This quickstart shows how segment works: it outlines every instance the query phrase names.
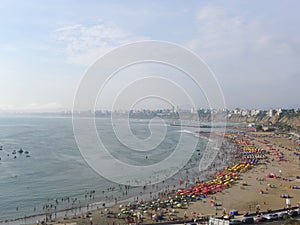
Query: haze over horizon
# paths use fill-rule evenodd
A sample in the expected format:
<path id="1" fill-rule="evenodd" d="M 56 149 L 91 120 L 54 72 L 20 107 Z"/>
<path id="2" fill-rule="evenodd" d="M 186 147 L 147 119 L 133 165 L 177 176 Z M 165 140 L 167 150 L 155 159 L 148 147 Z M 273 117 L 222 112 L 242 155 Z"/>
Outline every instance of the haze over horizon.
<path id="1" fill-rule="evenodd" d="M 103 55 L 116 47 L 136 41 L 149 40 L 160 40 L 178 44 L 194 52 L 205 61 L 214 73 L 223 92 L 227 108 L 256 108 L 260 109 L 277 108 L 299 108 L 300 58 L 299 1 L 200 1 L 132 1 L 128 2 L 114 1 L 105 2 L 92 0 L 87 2 L 57 1 L 4 1 L 0 5 L 0 59 L 1 63 L 0 70 L 0 111 L 11 112 L 54 112 L 72 109 L 74 97 L 79 84 L 88 68 Z M 127 75 L 135 79 L 142 74 L 145 76 L 161 74 L 168 80 L 175 81 L 184 87 L 191 87 L 188 81 L 182 80 L 182 74 L 172 69 L 155 65 L 145 67 L 137 66 L 121 72 L 122 79 L 118 78 L 105 90 L 108 97 L 112 92 L 116 92 L 128 82 Z M 174 92 L 174 87 L 159 83 L 156 87 L 166 92 L 171 91 L 177 95 L 178 105 L 185 105 L 186 100 L 180 93 Z M 206 108 L 208 103 L 199 90 L 191 94 L 200 97 L 195 106 Z M 169 103 L 156 100 L 145 105 L 160 108 Z M 109 108 L 110 101 L 107 97 L 107 102 L 103 101 L 101 106 Z"/>

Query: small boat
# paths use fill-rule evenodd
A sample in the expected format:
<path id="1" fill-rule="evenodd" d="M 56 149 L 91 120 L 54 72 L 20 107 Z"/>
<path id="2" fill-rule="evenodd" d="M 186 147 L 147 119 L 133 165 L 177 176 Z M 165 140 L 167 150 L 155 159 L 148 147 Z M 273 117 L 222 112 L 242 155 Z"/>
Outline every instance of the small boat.
<path id="1" fill-rule="evenodd" d="M 26 155 L 26 157 L 32 157 L 30 155 Z"/>
<path id="2" fill-rule="evenodd" d="M 23 153 L 28 154 L 29 154 L 29 151 L 26 151 Z"/>
<path id="3" fill-rule="evenodd" d="M 22 148 L 21 147 L 19 151 L 18 149 L 18 153 L 22 154 L 24 152 Z"/>

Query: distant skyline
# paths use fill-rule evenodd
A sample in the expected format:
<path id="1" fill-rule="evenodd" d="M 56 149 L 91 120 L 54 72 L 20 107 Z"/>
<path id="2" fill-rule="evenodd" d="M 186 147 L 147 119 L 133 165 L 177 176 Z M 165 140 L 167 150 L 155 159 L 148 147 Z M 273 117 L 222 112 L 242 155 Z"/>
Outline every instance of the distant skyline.
<path id="1" fill-rule="evenodd" d="M 143 40 L 160 40 L 172 42 L 181 45 L 194 52 L 206 62 L 214 73 L 223 91 L 227 108 L 267 109 L 272 108 L 300 108 L 299 96 L 300 72 L 300 16 L 298 12 L 300 1 L 187 1 L 127 1 L 86 1 L 78 2 L 62 0 L 46 1 L 15 1 L 1 0 L 0 7 L 0 111 L 15 111 L 34 112 L 71 110 L 77 88 L 88 67 L 104 54 L 120 45 Z M 180 77 L 176 72 L 155 66 L 150 72 L 161 73 L 170 80 Z M 117 91 L 127 81 L 120 79 L 107 90 L 107 96 L 113 91 Z M 198 108 L 207 108 L 204 97 L 199 95 L 200 102 L 196 102 Z M 127 74 L 140 72 L 147 69 L 137 67 L 128 69 Z M 180 105 L 184 105 L 185 99 L 178 95 Z M 157 108 L 161 108 L 163 104 L 157 103 Z M 187 81 L 181 85 L 190 86 Z"/>

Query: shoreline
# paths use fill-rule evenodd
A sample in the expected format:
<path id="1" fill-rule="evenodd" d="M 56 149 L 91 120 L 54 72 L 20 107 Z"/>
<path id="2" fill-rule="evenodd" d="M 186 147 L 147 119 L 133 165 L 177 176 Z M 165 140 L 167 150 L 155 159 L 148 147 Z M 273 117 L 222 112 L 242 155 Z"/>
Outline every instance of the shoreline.
<path id="1" fill-rule="evenodd" d="M 19 225 L 21 221 L 27 220 L 26 224 L 36 224 L 36 220 L 42 221 L 46 219 L 46 215 L 50 215 L 50 214 L 54 215 L 55 213 L 57 214 L 56 218 L 59 219 L 67 217 L 65 216 L 66 214 L 68 218 L 69 217 L 73 218 L 79 215 L 85 214 L 91 211 L 95 211 L 109 209 L 117 206 L 120 204 L 137 201 L 136 200 L 137 197 L 147 200 L 146 199 L 150 200 L 149 195 L 151 193 L 152 193 L 153 196 L 157 195 L 162 192 L 166 191 L 171 185 L 165 184 L 167 185 L 158 190 L 154 190 L 154 192 L 149 192 L 143 193 L 142 195 L 134 194 L 129 197 L 124 199 L 118 200 L 117 204 L 113 203 L 114 202 L 101 201 L 97 201 L 89 203 L 89 207 L 87 210 L 86 205 L 83 205 L 64 209 L 57 210 L 56 212 L 54 211 L 47 213 L 43 213 L 35 214 L 27 216 L 15 218 L 13 219 L 1 220 L 0 223 L 1 224 L 16 225 L 14 224 Z M 205 177 L 209 177 L 217 171 L 205 171 L 202 177 L 205 179 Z M 174 190 L 180 188 L 181 186 L 177 184 L 174 188 L 174 185 L 173 188 Z M 105 203 L 105 207 L 103 207 L 103 203 Z M 191 170 L 195 169 L 196 168 L 191 168 Z M 27 221 L 31 220 L 32 222 Z M 170 179 L 174 179 L 176 178 L 172 178 Z M 153 190 L 153 188 L 149 190 Z"/>
<path id="2" fill-rule="evenodd" d="M 175 191 L 176 189 L 183 188 L 183 184 L 186 187 L 191 184 L 189 179 L 194 180 L 198 179 L 198 181 L 207 179 L 210 177 L 220 169 L 226 166 L 226 162 L 222 161 L 221 159 L 217 159 L 219 162 L 219 166 L 214 165 L 213 167 L 210 167 L 203 171 L 199 175 L 198 167 L 190 168 L 186 170 L 181 171 L 180 174 L 167 180 L 165 184 L 160 186 L 160 187 L 153 191 L 153 186 L 149 185 L 146 192 L 141 195 L 134 195 L 126 199 L 118 200 L 117 204 L 111 202 L 111 205 L 106 205 L 105 209 L 101 204 L 106 201 L 96 202 L 91 203 L 88 205 L 93 205 L 94 208 L 90 208 L 86 210 L 81 211 L 80 214 L 89 212 L 90 211 L 94 211 L 107 209 L 117 207 L 118 204 L 123 203 L 134 202 L 138 198 L 145 200 L 151 200 L 156 199 L 158 195 L 165 192 L 170 190 Z M 189 177 L 184 183 L 180 185 L 177 183 L 185 172 L 189 172 Z M 199 136 L 199 133 L 192 133 L 192 135 L 207 141 L 212 141 L 205 135 Z M 226 148 L 223 153 L 224 155 L 231 156 L 230 152 L 231 148 Z M 66 210 L 59 210 L 62 212 L 70 211 L 70 209 Z M 73 210 L 78 210 L 80 207 L 74 207 Z M 74 212 L 68 215 L 74 217 Z M 169 180 L 173 180 L 173 183 L 169 182 Z M 61 217 L 62 218 L 66 217 L 63 214 Z M 45 217 L 45 213 L 41 215 Z"/>
<path id="3" fill-rule="evenodd" d="M 227 210 L 234 208 L 236 198 L 231 205 L 226 200 L 234 193 L 240 196 L 244 196 L 246 190 L 253 192 L 253 188 L 257 189 L 263 186 L 269 187 L 269 183 L 274 183 L 278 186 L 275 188 L 269 188 L 269 190 L 262 194 L 258 194 L 249 193 L 249 195 L 254 195 L 253 200 L 248 200 L 248 205 L 244 203 L 238 207 L 239 211 L 246 209 L 248 211 L 253 212 L 255 208 L 255 205 L 261 204 L 261 210 L 267 210 L 267 208 L 276 209 L 281 209 L 283 204 L 272 204 L 267 201 L 260 201 L 264 196 L 268 196 L 271 192 L 277 188 L 282 189 L 280 183 L 285 182 L 278 179 L 270 181 L 266 181 L 265 176 L 266 171 L 274 172 L 274 166 L 283 165 L 291 159 L 291 153 L 296 151 L 297 146 L 295 141 L 293 148 L 284 146 L 281 148 L 281 144 L 271 144 L 272 148 L 275 146 L 280 149 L 286 157 L 284 160 L 276 162 L 272 150 L 265 149 L 268 157 L 267 161 L 262 161 L 251 169 L 241 175 L 241 180 L 237 180 L 231 187 L 225 189 L 218 193 L 207 196 L 205 201 L 191 201 L 187 208 L 178 208 L 176 214 L 176 218 L 182 218 L 186 210 L 189 218 L 192 218 L 191 213 L 197 211 L 200 216 L 208 215 L 212 216 L 216 214 L 220 215 L 221 208 L 227 208 Z M 112 202 L 104 208 L 101 208 L 101 202 L 90 204 L 94 206 L 89 210 L 94 210 L 87 214 L 88 210 L 76 216 L 70 215 L 65 219 L 63 214 L 57 221 L 56 223 L 65 222 L 74 222 L 79 225 L 84 224 L 91 218 L 95 221 L 99 220 L 99 217 L 106 222 L 104 224 L 115 221 L 124 223 L 124 217 L 120 220 L 115 216 L 121 213 L 119 204 L 125 205 L 129 202 L 133 203 L 137 201 L 136 196 L 132 196 L 132 197 L 118 201 L 116 204 Z M 238 154 L 242 147 L 248 142 L 254 144 L 258 147 L 262 147 L 266 148 L 271 142 L 269 141 L 264 143 L 264 139 L 270 139 L 275 138 L 275 133 L 254 133 L 250 131 L 246 133 L 244 129 L 239 131 L 244 135 L 237 135 L 234 138 L 226 136 L 226 141 L 233 140 L 242 142 L 240 143 L 235 143 L 237 150 L 234 154 Z M 299 190 L 293 190 L 292 200 L 294 205 L 300 200 Z M 285 142 L 286 140 L 293 141 L 284 137 L 276 137 L 278 142 Z M 215 202 L 221 205 L 220 207 L 212 207 L 210 201 L 215 199 Z M 142 195 L 137 197 L 146 201 L 146 196 L 150 194 L 147 192 Z M 230 162 L 231 163 L 238 159 L 237 155 L 232 154 Z M 154 223 L 151 219 L 144 217 L 144 223 Z M 235 135 L 234 133 L 227 132 L 226 135 Z M 174 188 L 175 189 L 181 188 L 177 184 Z M 295 171 L 287 175 L 295 175 Z M 243 186 L 243 182 L 247 182 L 247 186 Z M 211 178 L 213 176 L 207 176 L 207 179 Z M 296 160 L 293 164 L 298 165 Z M 255 182 L 257 186 L 251 184 Z M 210 174 L 215 172 L 211 170 Z M 30 224 L 36 224 L 35 221 Z M 286 172 L 286 168 L 282 170 Z M 289 189 L 287 192 L 291 192 Z M 22 217 L 19 221 L 23 219 Z"/>
<path id="4" fill-rule="evenodd" d="M 299 205 L 300 195 L 300 191 L 291 187 L 296 187 L 298 182 L 295 178 L 298 174 L 298 158 L 295 158 L 293 154 L 298 154 L 298 146 L 291 139 L 287 138 L 287 135 L 275 137 L 275 133 L 255 133 L 251 131 L 247 132 L 243 129 L 242 131 L 235 133 L 226 132 L 226 135 L 233 135 L 225 138 L 234 141 L 237 148 L 237 154 L 241 154 L 242 149 L 244 155 L 234 155 L 230 162 L 243 159 L 248 162 L 253 162 L 252 168 L 242 173 L 239 173 L 239 179 L 234 180 L 229 186 L 215 193 L 209 193 L 203 200 L 187 200 L 187 205 L 182 207 L 163 207 L 159 209 L 140 210 L 136 207 L 147 204 L 147 200 L 141 201 L 131 201 L 128 207 L 133 207 L 130 216 L 124 216 L 120 206 L 116 205 L 110 208 L 106 211 L 100 210 L 93 211 L 89 215 L 85 215 L 81 218 L 62 220 L 57 221 L 56 223 L 63 222 L 74 222 L 79 225 L 86 224 L 92 219 L 97 224 L 117 223 L 124 224 L 127 217 L 137 219 L 137 213 L 143 214 L 142 219 L 143 224 L 155 223 L 152 218 L 147 215 L 146 211 L 152 211 L 151 215 L 158 214 L 163 215 L 164 221 L 167 222 L 168 215 L 172 213 L 171 209 L 175 209 L 176 222 L 181 221 L 186 218 L 190 220 L 208 215 L 213 216 L 222 216 L 224 208 L 227 213 L 236 208 L 240 212 L 247 211 L 254 214 L 259 204 L 259 212 L 264 212 L 271 210 L 286 208 L 285 199 L 278 196 L 284 193 L 288 193 L 291 197 L 291 206 Z M 272 178 L 266 178 L 266 174 L 271 173 L 277 173 L 282 170 L 281 176 L 277 175 L 276 179 Z M 285 157 L 281 158 L 276 158 L 276 152 L 280 152 Z M 181 189 L 186 190 L 198 184 L 195 183 Z M 165 196 L 169 198 L 174 195 L 167 192 Z M 296 165 L 290 169 L 290 165 Z M 265 139 L 269 140 L 263 141 Z"/>
<path id="5" fill-rule="evenodd" d="M 89 207 L 87 210 L 86 204 L 81 204 L 83 205 L 62 209 L 56 210 L 51 210 L 51 212 L 46 212 L 24 216 L 12 219 L 4 219 L 0 221 L 0 224 L 5 224 L 9 223 L 11 225 L 18 224 L 26 219 L 26 224 L 34 224 L 38 220 L 45 220 L 47 214 L 50 215 L 50 214 L 55 215 L 56 212 L 56 218 L 61 218 L 65 217 L 65 215 L 73 217 L 78 215 L 87 213 L 87 211 L 104 209 L 102 205 L 104 202 L 106 207 L 107 208 L 116 206 L 116 204 L 112 202 L 109 203 L 103 199 L 99 201 L 100 200 L 93 201 L 88 203 Z M 170 188 L 172 185 L 174 190 L 175 189 L 182 187 L 177 183 L 180 178 L 183 178 L 185 172 L 189 170 L 189 175 L 193 175 L 198 176 L 198 179 L 204 180 L 206 179 L 217 171 L 217 168 L 210 172 L 211 168 L 203 171 L 201 175 L 199 174 L 193 174 L 199 168 L 195 167 L 191 168 L 182 171 L 174 177 L 170 178 L 165 184 L 163 183 L 156 184 L 155 187 L 151 185 L 147 188 L 146 192 L 142 194 L 142 196 L 138 194 L 139 190 L 135 190 L 133 189 L 138 189 L 143 190 L 142 187 L 131 188 L 130 190 L 133 190 L 134 193 L 130 193 L 128 198 L 120 199 L 117 204 L 131 201 L 135 200 L 137 196 L 145 199 L 149 199 L 149 194 L 152 193 L 152 198 L 159 193 L 165 191 L 166 188 Z M 198 138 L 202 138 L 204 140 L 209 141 L 209 139 L 204 135 L 200 137 L 195 133 L 191 133 L 194 137 L 196 134 Z M 226 165 L 223 163 L 222 167 Z M 31 220 L 33 222 L 28 222 Z"/>

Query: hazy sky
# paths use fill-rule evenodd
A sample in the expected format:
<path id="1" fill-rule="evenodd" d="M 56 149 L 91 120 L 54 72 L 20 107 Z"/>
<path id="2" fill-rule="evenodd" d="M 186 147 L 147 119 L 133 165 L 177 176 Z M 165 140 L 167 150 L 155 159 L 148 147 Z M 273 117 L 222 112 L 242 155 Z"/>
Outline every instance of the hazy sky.
<path id="1" fill-rule="evenodd" d="M 161 40 L 173 42 L 182 45 L 198 54 L 212 69 L 223 91 L 227 108 L 241 107 L 246 108 L 299 107 L 300 61 L 300 1 L 245 1 L 137 1 L 66 1 L 62 0 L 52 1 L 24 1 L 0 0 L 0 110 L 23 111 L 56 111 L 72 108 L 74 96 L 78 86 L 88 67 L 109 50 L 124 44 L 144 40 Z M 110 90 L 115 92 L 113 84 Z M 159 69 L 155 69 L 155 73 L 159 73 Z"/>

